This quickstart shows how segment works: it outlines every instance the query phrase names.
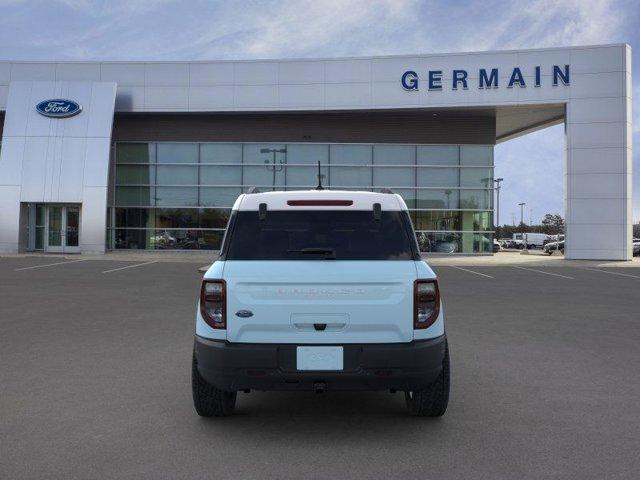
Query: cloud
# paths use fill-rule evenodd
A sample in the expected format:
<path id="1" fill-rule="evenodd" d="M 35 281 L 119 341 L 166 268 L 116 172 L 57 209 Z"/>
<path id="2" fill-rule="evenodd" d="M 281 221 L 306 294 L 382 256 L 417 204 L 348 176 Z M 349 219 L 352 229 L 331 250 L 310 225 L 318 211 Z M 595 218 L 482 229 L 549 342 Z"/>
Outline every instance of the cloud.
<path id="1" fill-rule="evenodd" d="M 99 15 L 102 19 L 106 16 L 114 17 L 127 15 L 132 16 L 143 14 L 155 11 L 159 8 L 169 4 L 180 4 L 179 0 L 76 0 L 55 0 L 51 3 L 57 4 L 80 13 L 93 16 Z"/>
<path id="2" fill-rule="evenodd" d="M 21 36 L 22 48 L 31 48 L 31 54 L 46 60 L 54 51 L 56 58 L 74 59 L 85 50 L 94 59 L 133 59 L 142 58 L 165 59 L 222 58 L 250 58 L 373 54 L 403 50 L 403 45 L 395 40 L 403 34 L 398 28 L 410 33 L 419 31 L 419 20 L 415 15 L 421 2 L 415 0 L 319 0 L 265 1 L 261 2 L 241 0 L 231 2 L 156 0 L 120 0 L 96 2 L 85 0 L 58 0 L 42 4 L 27 2 L 8 17 L 0 18 L 0 39 L 4 39 L 0 52 L 8 51 L 15 38 L 9 33 L 21 25 L 39 23 L 55 18 L 58 28 L 33 30 Z M 83 49 L 68 48 L 83 43 Z"/>
<path id="3" fill-rule="evenodd" d="M 95 2 L 91 2 L 90 0 L 57 0 L 57 3 L 67 7 L 75 10 L 79 10 L 88 11 L 94 6 Z"/>
<path id="4" fill-rule="evenodd" d="M 397 45 L 397 26 L 408 27 L 418 27 L 414 13 L 420 4 L 416 1 L 408 0 L 381 0 L 365 3 L 353 0 L 336 0 L 326 2 L 308 1 L 284 2 L 270 15 L 258 22 L 261 27 L 259 35 L 248 41 L 248 49 L 251 54 L 272 56 L 285 54 L 289 56 L 292 50 L 301 54 L 308 52 L 317 52 L 320 46 L 328 47 L 324 54 L 363 54 L 373 51 L 387 50 Z"/>
<path id="5" fill-rule="evenodd" d="M 538 0 L 507 10 L 504 21 L 496 25 L 503 33 L 495 39 L 497 45 L 516 48 L 523 47 L 541 47 L 608 43 L 614 34 L 621 29 L 625 19 L 625 9 L 619 8 L 619 2 L 615 0 L 566 0 L 562 2 L 551 0 Z"/>
<path id="6" fill-rule="evenodd" d="M 619 0 L 567 0 L 563 2 L 536 0 L 528 2 L 427 2 L 416 0 L 341 0 L 237 1 L 119 0 L 108 1 L 58 0 L 44 3 L 27 2 L 10 22 L 0 20 L 8 45 L 17 41 L 9 34 L 20 23 L 41 23 L 46 19 L 56 18 L 57 29 L 37 29 L 19 40 L 49 58 L 51 52 L 63 57 L 73 58 L 80 50 L 60 48 L 83 43 L 83 51 L 94 58 L 151 58 L 156 59 L 191 58 L 255 58 L 365 55 L 498 49 L 609 42 L 625 27 L 626 10 L 619 7 Z M 70 13 L 62 15 L 60 6 Z"/>

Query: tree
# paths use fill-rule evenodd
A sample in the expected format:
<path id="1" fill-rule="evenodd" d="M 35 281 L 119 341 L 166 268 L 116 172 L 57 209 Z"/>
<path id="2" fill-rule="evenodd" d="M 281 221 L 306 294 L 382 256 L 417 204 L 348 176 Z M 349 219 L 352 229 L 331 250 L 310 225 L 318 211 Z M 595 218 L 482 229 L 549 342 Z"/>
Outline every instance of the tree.
<path id="1" fill-rule="evenodd" d="M 546 214 L 543 219 L 542 221 L 542 225 L 547 225 L 555 227 L 560 229 L 565 227 L 564 226 L 564 220 L 561 215 L 557 214 Z"/>
<path id="2" fill-rule="evenodd" d="M 542 220 L 542 225 L 544 233 L 555 234 L 563 233 L 565 228 L 564 220 L 561 215 L 557 214 L 546 214 Z"/>
<path id="3" fill-rule="evenodd" d="M 522 223 L 518 225 L 508 225 L 496 226 L 494 237 L 497 238 L 512 238 L 514 233 L 544 233 L 550 235 L 555 235 L 564 233 L 565 226 L 563 217 L 558 214 L 546 214 L 540 224 L 534 225 L 529 225 Z"/>

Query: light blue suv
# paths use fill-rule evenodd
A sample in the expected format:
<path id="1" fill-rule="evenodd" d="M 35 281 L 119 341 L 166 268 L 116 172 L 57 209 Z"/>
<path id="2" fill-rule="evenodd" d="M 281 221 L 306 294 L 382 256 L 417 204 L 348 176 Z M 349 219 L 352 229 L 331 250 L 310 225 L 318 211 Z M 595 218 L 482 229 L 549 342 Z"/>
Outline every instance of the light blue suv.
<path id="1" fill-rule="evenodd" d="M 225 416 L 233 411 L 238 391 L 261 390 L 403 390 L 410 411 L 419 416 L 442 416 L 446 410 L 449 394 L 449 356 L 438 283 L 435 274 L 421 258 L 406 204 L 399 195 L 390 193 L 312 190 L 242 194 L 235 202 L 219 257 L 204 275 L 197 312 L 192 374 L 193 399 L 197 413 L 202 416 Z"/>

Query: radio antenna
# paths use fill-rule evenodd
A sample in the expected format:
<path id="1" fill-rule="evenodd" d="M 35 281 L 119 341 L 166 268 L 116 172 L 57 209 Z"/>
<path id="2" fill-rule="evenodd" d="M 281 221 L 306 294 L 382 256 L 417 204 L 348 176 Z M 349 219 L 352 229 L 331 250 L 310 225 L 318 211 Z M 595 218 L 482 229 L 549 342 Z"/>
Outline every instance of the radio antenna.
<path id="1" fill-rule="evenodd" d="M 321 162 L 319 161 L 317 162 L 318 166 L 318 184 L 316 188 L 316 190 L 324 190 L 324 188 L 322 185 L 322 178 L 325 176 L 321 174 Z"/>

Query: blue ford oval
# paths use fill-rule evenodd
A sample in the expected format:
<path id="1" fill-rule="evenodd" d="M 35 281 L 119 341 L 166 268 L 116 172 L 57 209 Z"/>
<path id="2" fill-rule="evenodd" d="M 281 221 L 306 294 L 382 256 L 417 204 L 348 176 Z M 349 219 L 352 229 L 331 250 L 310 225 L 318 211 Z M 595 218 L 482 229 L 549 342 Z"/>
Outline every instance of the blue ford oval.
<path id="1" fill-rule="evenodd" d="M 65 99 L 51 99 L 40 102 L 36 106 L 36 110 L 42 115 L 55 118 L 64 118 L 76 115 L 82 111 L 81 105 L 73 101 Z"/>

